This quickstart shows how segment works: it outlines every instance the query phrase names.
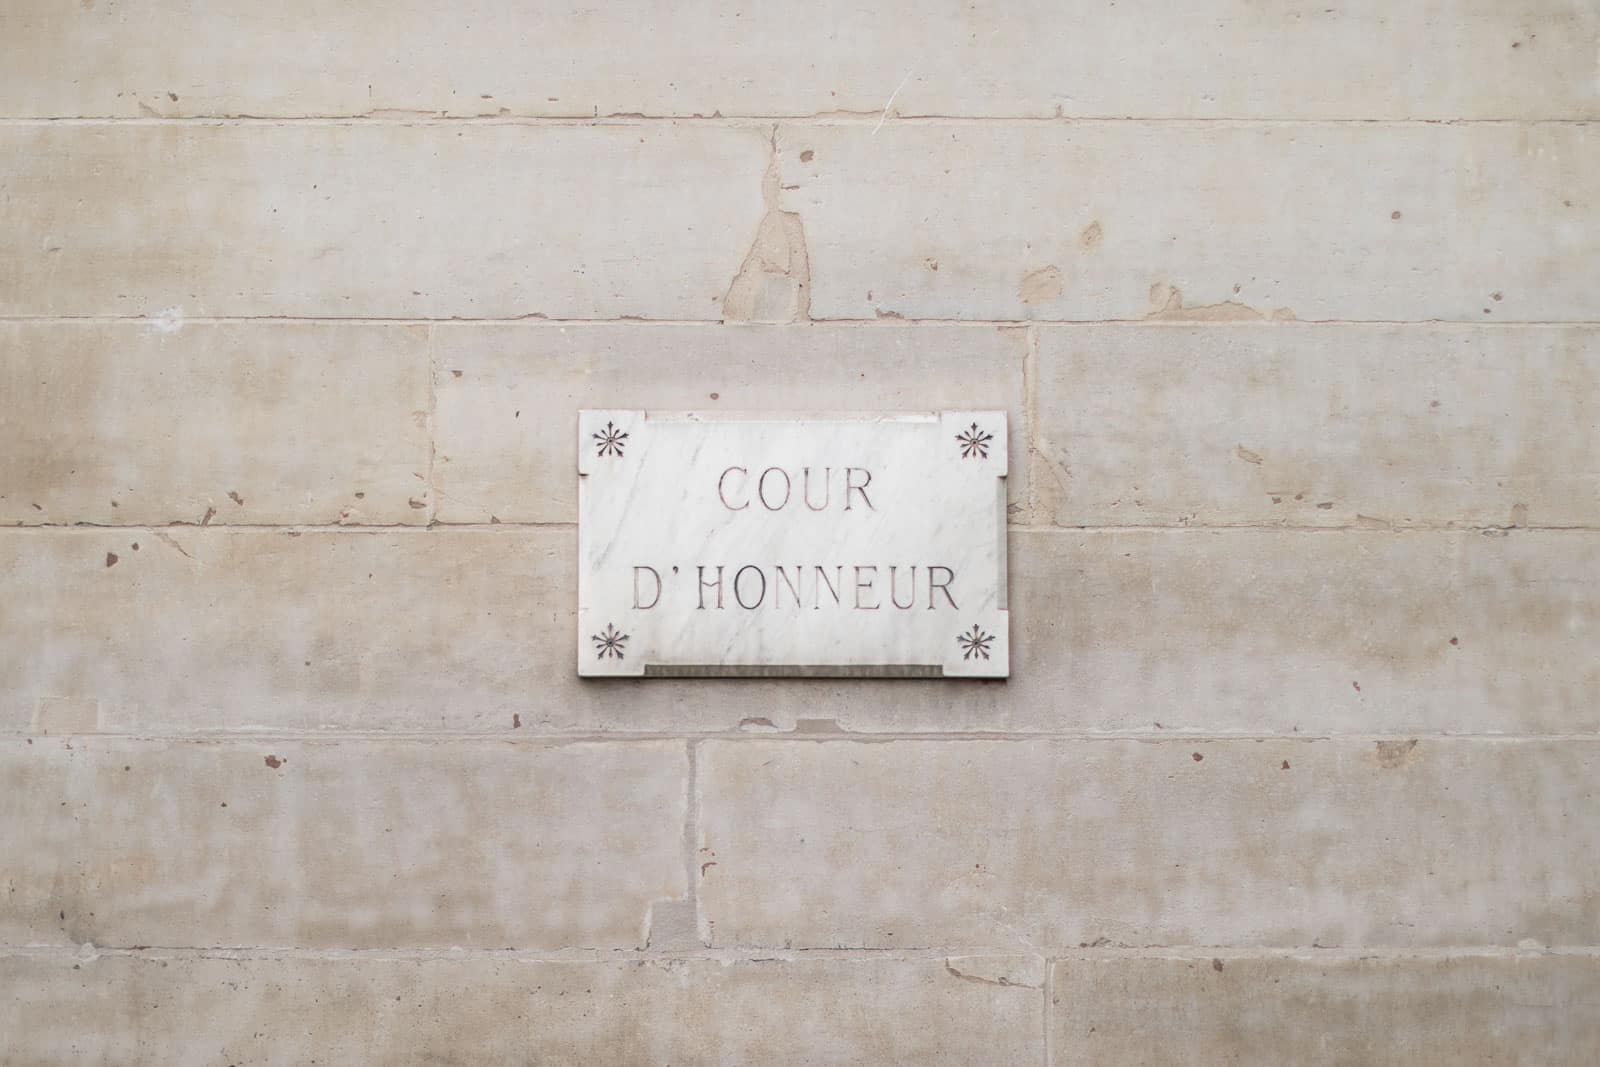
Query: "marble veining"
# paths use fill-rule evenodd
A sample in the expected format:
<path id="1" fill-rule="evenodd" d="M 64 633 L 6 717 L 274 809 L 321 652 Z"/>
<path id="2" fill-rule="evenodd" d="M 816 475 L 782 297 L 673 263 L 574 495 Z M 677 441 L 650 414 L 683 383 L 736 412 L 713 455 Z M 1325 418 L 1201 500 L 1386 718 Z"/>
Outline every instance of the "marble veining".
<path id="1" fill-rule="evenodd" d="M 1006 677 L 1009 669 L 1005 539 L 1006 413 L 998 411 L 792 415 L 592 410 L 579 413 L 579 674 L 589 676 L 758 674 Z"/>

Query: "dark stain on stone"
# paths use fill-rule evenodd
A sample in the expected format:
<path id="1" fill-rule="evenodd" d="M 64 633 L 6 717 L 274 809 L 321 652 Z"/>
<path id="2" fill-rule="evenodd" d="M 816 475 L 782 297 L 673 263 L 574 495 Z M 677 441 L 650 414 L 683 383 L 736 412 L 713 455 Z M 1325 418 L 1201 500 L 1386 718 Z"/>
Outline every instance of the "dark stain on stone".
<path id="1" fill-rule="evenodd" d="M 1360 692 L 1361 688 L 1358 681 L 1352 681 L 1352 685 L 1355 691 Z"/>
<path id="2" fill-rule="evenodd" d="M 119 561 L 119 557 L 115 553 L 107 552 L 105 559 L 105 566 L 109 568 L 115 565 Z"/>
<path id="3" fill-rule="evenodd" d="M 1192 760 L 1195 762 L 1199 762 L 1203 761 L 1204 757 L 1200 752 L 1193 752 L 1192 755 Z"/>
<path id="4" fill-rule="evenodd" d="M 1399 741 L 1376 741 L 1376 757 L 1380 767 L 1391 768 L 1402 766 L 1410 761 L 1419 742 L 1415 738 Z"/>
<path id="5" fill-rule="evenodd" d="M 1459 646 L 1459 638 L 1453 635 L 1449 640 L 1449 644 L 1453 646 Z"/>
<path id="6" fill-rule="evenodd" d="M 521 728 L 520 714 L 514 712 L 513 719 L 513 728 Z"/>
<path id="7" fill-rule="evenodd" d="M 814 156 L 814 151 L 809 149 L 801 151 L 800 156 L 800 160 L 803 162 L 809 162 L 813 160 Z"/>
<path id="8" fill-rule="evenodd" d="M 268 768 L 275 769 L 279 769 L 286 760 L 278 757 L 273 754 L 268 754 L 264 760 L 265 764 Z"/>
<path id="9" fill-rule="evenodd" d="M 827 733 L 842 732 L 836 719 L 796 719 L 793 731 L 795 733 Z"/>
<path id="10" fill-rule="evenodd" d="M 1281 764 L 1281 770 L 1290 770 L 1290 764 L 1288 760 L 1283 760 Z"/>
<path id="11" fill-rule="evenodd" d="M 245 502 L 241 495 L 236 491 L 230 491 L 228 494 L 229 498 L 238 506 L 243 506 Z"/>
<path id="12" fill-rule="evenodd" d="M 452 369 L 451 373 L 454 377 L 458 379 L 463 376 L 463 371 L 459 369 Z"/>
<path id="13" fill-rule="evenodd" d="M 1213 958 L 1211 962 L 1212 969 L 1217 972 L 1222 972 L 1224 969 L 1224 964 L 1222 960 L 1218 958 Z"/>

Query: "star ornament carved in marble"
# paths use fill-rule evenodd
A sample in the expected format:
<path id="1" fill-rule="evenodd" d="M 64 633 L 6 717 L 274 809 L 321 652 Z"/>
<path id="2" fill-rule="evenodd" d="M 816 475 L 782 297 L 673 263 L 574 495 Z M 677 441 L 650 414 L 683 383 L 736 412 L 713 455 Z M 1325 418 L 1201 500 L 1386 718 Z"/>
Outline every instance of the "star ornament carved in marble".
<path id="1" fill-rule="evenodd" d="M 635 680 L 656 687 L 666 678 L 787 678 L 1002 679 L 1011 676 L 1006 507 L 1011 438 L 1007 411 L 975 408 L 928 411 L 742 411 L 599 408 L 579 410 L 566 447 L 577 468 L 577 612 L 567 636 L 568 655 L 580 677 Z"/>
<path id="2" fill-rule="evenodd" d="M 986 634 L 978 625 L 974 625 L 970 632 L 965 632 L 958 635 L 957 640 L 964 652 L 963 659 L 971 659 L 976 656 L 986 660 L 990 659 L 989 645 L 994 641 L 994 635 Z"/>
<path id="3" fill-rule="evenodd" d="M 993 438 L 992 434 L 980 430 L 975 421 L 969 429 L 957 435 L 956 438 L 961 447 L 961 454 L 963 458 L 987 458 L 989 444 Z"/>
<path id="4" fill-rule="evenodd" d="M 597 443 L 597 455 L 602 456 L 613 455 L 619 457 L 623 455 L 624 446 L 629 434 L 614 426 L 612 422 L 608 421 L 604 430 L 596 432 L 591 435 Z"/>
<path id="5" fill-rule="evenodd" d="M 598 651 L 597 658 L 603 659 L 609 656 L 621 660 L 624 656 L 624 647 L 630 636 L 615 629 L 614 625 L 609 624 L 602 632 L 591 637 Z"/>

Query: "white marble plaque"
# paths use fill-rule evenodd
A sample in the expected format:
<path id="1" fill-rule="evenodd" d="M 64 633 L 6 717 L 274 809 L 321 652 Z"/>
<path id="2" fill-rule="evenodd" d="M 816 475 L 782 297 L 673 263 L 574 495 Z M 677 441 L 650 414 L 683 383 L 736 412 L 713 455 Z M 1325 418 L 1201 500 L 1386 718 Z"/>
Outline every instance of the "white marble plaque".
<path id="1" fill-rule="evenodd" d="M 1007 415 L 993 411 L 788 416 L 606 410 L 579 412 L 579 673 L 583 675 L 1006 677 L 1009 658 L 1006 595 Z"/>

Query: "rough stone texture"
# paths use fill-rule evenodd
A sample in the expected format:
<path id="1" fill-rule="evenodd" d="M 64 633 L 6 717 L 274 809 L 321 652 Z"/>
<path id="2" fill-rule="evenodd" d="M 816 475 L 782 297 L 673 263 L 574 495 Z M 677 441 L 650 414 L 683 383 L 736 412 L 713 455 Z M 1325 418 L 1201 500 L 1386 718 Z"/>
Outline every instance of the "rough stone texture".
<path id="1" fill-rule="evenodd" d="M 1266 1067 L 1292 1063 L 1387 1065 L 1522 1065 L 1532 1067 L 1589 1065 L 1600 1042 L 1600 963 L 1595 957 L 1527 956 L 1508 958 L 1469 956 L 1455 959 L 1071 959 L 1054 964 L 1051 1018 L 1055 1065 L 1134 1063 L 1160 1067 L 1208 1062 Z"/>
<path id="2" fill-rule="evenodd" d="M 0 741 L 0 786 L 8 800 L 0 831 L 0 854 L 30 860 L 8 866 L 6 907 L 0 914 L 0 941 L 7 945 L 210 946 L 323 948 L 630 949 L 646 945 L 651 902 L 685 895 L 682 841 L 687 763 L 681 741 L 552 746 L 479 742 L 439 745 L 408 741 L 288 741 L 172 742 L 78 737 Z"/>
<path id="3" fill-rule="evenodd" d="M 1598 10 L 1575 0 L 1314 3 L 1196 0 L 912 6 L 466 3 L 0 2 L 0 941 L 0 1063 L 566 1063 L 1589 1063 L 1600 1038 L 1597 996 L 1600 541 Z M 574 409 L 618 405 L 736 410 L 1003 408 L 1010 416 L 1010 681 L 580 681 L 576 678 Z"/>
<path id="4" fill-rule="evenodd" d="M 732 9 L 706 3 L 636 5 L 624 20 L 567 4 L 474 0 L 441 17 L 438 4 L 421 0 L 324 5 L 300 0 L 265 7 L 241 1 L 171 4 L 130 12 L 114 2 L 64 7 L 53 0 L 8 0 L 0 41 L 18 46 L 0 53 L 0 114 L 25 116 L 368 115 L 400 110 L 463 115 L 795 115 L 842 111 L 911 115 L 1301 118 L 1594 118 L 1600 105 L 1592 71 L 1600 16 L 1582 1 L 1532 0 L 1506 4 L 1469 0 L 1406 6 L 1371 0 L 1345 4 L 1127 0 L 1114 4 L 1023 3 L 983 9 L 952 0 L 918 5 L 913 15 L 900 5 L 822 10 L 795 0 Z"/>
<path id="5" fill-rule="evenodd" d="M 1284 524 L 1302 526 L 1396 525 L 1585 526 L 1600 524 L 1600 333 L 1592 328 L 1162 326 L 1067 326 L 1040 328 L 1035 443 L 1041 520 L 1069 526 Z"/>
<path id="6" fill-rule="evenodd" d="M 0 322 L 0 390 L 9 400 L 0 417 L 0 523 L 229 523 L 422 523 L 427 518 L 430 396 L 426 328 L 301 324 L 187 324 L 174 319 L 145 324 Z"/>
<path id="7" fill-rule="evenodd" d="M 1501 537 L 1463 531 L 1114 530 L 1011 533 L 1009 549 L 1013 676 L 1009 682 L 674 680 L 596 683 L 575 677 L 576 537 L 572 527 L 372 532 L 179 529 L 0 531 L 0 594 L 14 636 L 0 645 L 0 725 L 48 733 L 257 729 L 659 731 L 842 729 L 857 731 L 1045 730 L 1225 733 L 1592 733 L 1600 729 L 1600 663 L 1591 653 L 1600 625 L 1600 542 L 1586 531 L 1515 531 Z"/>
<path id="8" fill-rule="evenodd" d="M 613 963 L 522 960 L 253 960 L 112 957 L 43 959 L 0 958 L 0 1035 L 10 1034 L 13 1063 L 112 1062 L 131 1065 L 185 1063 L 295 1064 L 368 1062 L 401 1065 L 468 1063 L 741 1065 L 779 1061 L 828 1065 L 1041 1063 L 1044 966 L 1038 958 L 932 959 L 775 959 L 733 962 L 663 959 Z"/>
<path id="9" fill-rule="evenodd" d="M 1588 220 L 1600 196 L 1600 142 L 1585 125 L 1133 124 L 995 123 L 784 127 L 779 132 L 784 209 L 800 214 L 809 248 L 812 317 L 864 319 L 894 313 L 908 318 L 1190 320 L 1590 321 L 1596 316 L 1590 278 L 1600 271 L 1600 242 Z M 1052 266 L 1060 277 L 1044 282 L 1037 273 Z"/>
<path id="10" fill-rule="evenodd" d="M 714 946 L 894 948 L 965 945 L 1056 954 L 1084 945 L 1208 945 L 1349 948 L 1519 944 L 1588 945 L 1600 916 L 1599 741 L 1467 742 L 1429 739 L 1398 741 L 830 741 L 705 741 L 698 746 L 698 844 L 707 860 L 698 889 L 706 934 Z"/>
<path id="11" fill-rule="evenodd" d="M 1509 533 L 1338 531 L 1102 531 L 1014 537 L 1011 575 L 1014 648 L 1022 650 L 1016 680 L 1035 679 L 1029 707 L 1049 709 L 1056 724 L 1111 730 L 1137 727 L 1207 732 L 1334 733 L 1594 733 L 1600 723 L 1592 698 L 1600 668 L 1591 652 L 1600 628 L 1600 542 L 1588 531 L 1520 531 Z"/>
<path id="12" fill-rule="evenodd" d="M 770 133 L 760 129 L 639 123 L 605 126 L 418 125 L 68 125 L 0 126 L 0 191 L 31 210 L 11 215 L 0 231 L 0 314 L 149 316 L 171 321 L 187 316 L 483 317 L 720 318 L 721 299 L 762 219 L 760 179 L 770 159 Z M 117 175 L 116 197 L 105 196 L 106 175 Z"/>
<path id="13" fill-rule="evenodd" d="M 762 410 L 807 411 L 976 409 L 1000 409 L 1008 412 L 1012 464 L 1007 489 L 1015 510 L 1027 499 L 1023 378 L 1028 339 L 1021 330 L 983 326 L 886 327 L 868 330 L 821 324 L 799 329 L 729 328 L 715 326 L 461 325 L 440 326 L 435 332 L 439 513 L 443 522 L 574 522 L 577 517 L 576 411 L 584 408 L 729 411 Z"/>
<path id="14" fill-rule="evenodd" d="M 459 729 L 493 710 L 493 726 L 507 728 L 540 706 L 542 679 L 566 681 L 572 669 L 572 530 L 359 533 L 174 529 L 0 533 L 0 575 L 8 576 L 9 621 L 19 638 L 0 644 L 0 689 L 11 727 L 62 733 L 57 716 L 98 721 L 100 729 Z"/>

